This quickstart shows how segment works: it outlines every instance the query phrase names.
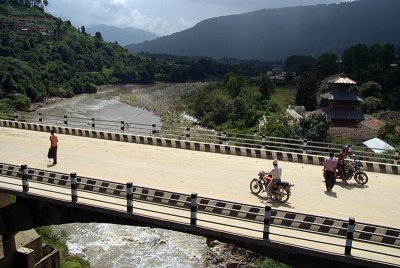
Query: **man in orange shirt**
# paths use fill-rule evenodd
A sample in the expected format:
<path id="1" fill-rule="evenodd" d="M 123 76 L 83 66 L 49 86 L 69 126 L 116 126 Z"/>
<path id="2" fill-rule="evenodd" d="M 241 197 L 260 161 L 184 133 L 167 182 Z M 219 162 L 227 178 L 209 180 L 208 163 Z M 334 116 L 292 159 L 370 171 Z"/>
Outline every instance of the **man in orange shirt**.
<path id="1" fill-rule="evenodd" d="M 52 128 L 50 138 L 51 146 L 50 148 L 52 153 L 53 163 L 53 164 L 57 164 L 57 154 L 58 142 L 58 138 L 55 134 L 55 130 L 53 129 Z"/>

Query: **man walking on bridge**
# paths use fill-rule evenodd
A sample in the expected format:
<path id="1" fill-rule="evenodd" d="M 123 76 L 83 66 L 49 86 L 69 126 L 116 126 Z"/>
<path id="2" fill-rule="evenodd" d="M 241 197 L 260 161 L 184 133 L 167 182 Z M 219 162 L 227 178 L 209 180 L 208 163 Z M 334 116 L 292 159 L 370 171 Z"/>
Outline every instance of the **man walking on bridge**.
<path id="1" fill-rule="evenodd" d="M 50 140 L 51 144 L 50 151 L 51 149 L 51 155 L 53 159 L 53 164 L 57 164 L 57 154 L 58 142 L 58 138 L 55 134 L 55 129 L 52 129 L 51 132 Z"/>
<path id="2" fill-rule="evenodd" d="M 323 166 L 324 165 L 323 171 L 324 169 L 324 176 L 325 180 L 326 188 L 328 192 L 331 192 L 334 185 L 335 185 L 336 175 L 337 162 L 334 158 L 334 153 L 332 152 L 329 153 L 329 158 L 325 159 Z"/>

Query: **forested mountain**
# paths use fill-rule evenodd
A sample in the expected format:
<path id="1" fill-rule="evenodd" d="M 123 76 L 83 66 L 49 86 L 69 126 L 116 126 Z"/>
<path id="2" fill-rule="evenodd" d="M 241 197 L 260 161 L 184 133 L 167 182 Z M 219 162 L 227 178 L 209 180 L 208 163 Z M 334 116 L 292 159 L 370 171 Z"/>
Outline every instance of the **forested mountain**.
<path id="1" fill-rule="evenodd" d="M 70 97 L 75 94 L 96 92 L 96 85 L 119 83 L 153 83 L 155 74 L 154 63 L 150 58 L 133 54 L 116 44 L 104 42 L 100 34 L 91 37 L 83 31 L 72 26 L 70 21 L 63 21 L 44 12 L 42 4 L 37 4 L 37 1 L 0 1 L 0 111 L 11 109 L 23 110 L 28 108 L 31 102 L 37 102 L 51 96 Z"/>
<path id="2" fill-rule="evenodd" d="M 151 41 L 127 46 L 130 51 L 195 56 L 206 56 L 218 58 L 225 57 L 231 57 L 249 59 L 272 60 L 279 60 L 295 54 L 317 56 L 325 52 L 340 54 L 347 48 L 358 43 L 368 44 L 379 43 L 387 43 L 400 44 L 400 0 L 360 0 L 336 4 L 292 7 L 288 8 L 261 10 L 244 14 L 227 16 L 205 20 L 190 29 Z"/>
<path id="3" fill-rule="evenodd" d="M 92 34 L 90 35 L 95 35 L 96 32 L 100 32 L 104 40 L 111 42 L 118 42 L 122 46 L 130 44 L 139 43 L 145 41 L 156 39 L 158 37 L 156 34 L 140 29 L 131 27 L 123 28 L 101 24 L 95 26 L 86 28 L 86 32 Z"/>

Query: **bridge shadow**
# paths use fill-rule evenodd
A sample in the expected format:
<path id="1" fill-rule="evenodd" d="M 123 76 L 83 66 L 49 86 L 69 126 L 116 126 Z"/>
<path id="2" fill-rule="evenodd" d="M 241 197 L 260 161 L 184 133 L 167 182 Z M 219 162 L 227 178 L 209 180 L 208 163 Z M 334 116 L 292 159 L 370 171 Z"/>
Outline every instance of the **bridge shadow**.
<path id="1" fill-rule="evenodd" d="M 361 185 L 355 182 L 353 183 L 346 182 L 340 181 L 339 181 L 335 183 L 335 187 L 336 186 L 349 190 L 356 188 L 354 189 L 361 189 L 370 188 L 366 185 Z"/>
<path id="2" fill-rule="evenodd" d="M 291 203 L 287 203 L 289 202 L 283 203 L 279 202 L 274 199 L 267 198 L 266 196 L 261 196 L 254 194 L 253 195 L 257 196 L 257 197 L 262 204 L 270 206 L 274 208 L 281 208 L 279 207 L 289 208 L 293 209 L 294 207 L 289 204 Z"/>

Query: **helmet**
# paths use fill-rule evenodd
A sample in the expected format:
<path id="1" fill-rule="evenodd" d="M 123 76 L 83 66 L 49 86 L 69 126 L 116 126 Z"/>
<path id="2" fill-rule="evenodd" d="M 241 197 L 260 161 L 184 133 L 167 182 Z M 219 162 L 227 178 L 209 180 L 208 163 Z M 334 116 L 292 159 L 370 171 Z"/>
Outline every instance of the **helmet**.
<path id="1" fill-rule="evenodd" d="M 343 146 L 342 150 L 349 150 L 349 145 L 344 145 L 346 146 Z"/>
<path id="2" fill-rule="evenodd" d="M 275 159 L 273 162 L 274 167 L 275 166 L 278 165 L 278 161 Z"/>

